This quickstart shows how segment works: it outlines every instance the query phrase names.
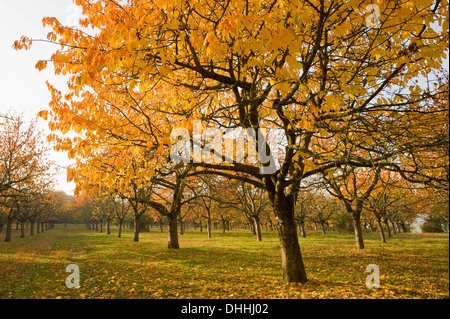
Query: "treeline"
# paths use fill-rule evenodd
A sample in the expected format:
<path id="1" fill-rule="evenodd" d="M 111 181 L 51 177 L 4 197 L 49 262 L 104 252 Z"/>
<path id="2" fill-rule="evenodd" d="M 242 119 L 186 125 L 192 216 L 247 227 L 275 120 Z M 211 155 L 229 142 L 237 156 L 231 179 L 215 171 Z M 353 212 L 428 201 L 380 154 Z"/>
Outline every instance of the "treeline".
<path id="1" fill-rule="evenodd" d="M 20 228 L 20 237 L 25 237 L 25 226 L 29 226 L 29 235 L 34 235 L 52 228 L 56 222 L 67 222 L 71 215 L 70 211 L 71 203 L 73 198 L 61 191 L 56 191 L 53 186 L 54 168 L 53 163 L 47 159 L 49 149 L 46 145 L 43 133 L 38 129 L 36 119 L 28 122 L 22 116 L 11 111 L 6 114 L 0 116 L 0 232 L 5 232 L 5 242 L 11 241 L 13 223 L 17 223 L 15 227 Z"/>
<path id="2" fill-rule="evenodd" d="M 194 199 L 181 209 L 177 217 L 178 231 L 181 236 L 187 228 L 205 232 L 210 238 L 212 229 L 223 232 L 238 228 L 247 229 L 255 235 L 256 240 L 262 241 L 261 229 L 273 231 L 277 229 L 277 221 L 270 204 L 267 194 L 262 190 L 242 182 L 219 177 L 204 177 L 196 180 L 203 192 L 195 194 Z M 448 231 L 448 204 L 442 196 L 422 190 L 400 187 L 396 185 L 379 185 L 364 202 L 360 221 L 364 232 L 379 232 L 382 241 L 394 234 L 410 232 L 415 227 L 420 229 L 419 224 L 423 223 L 423 231 L 441 232 Z M 164 233 L 169 225 L 168 218 L 149 206 L 143 205 L 139 214 L 133 214 L 133 206 L 129 200 L 121 198 L 118 194 L 83 193 L 75 199 L 74 217 L 77 222 L 85 224 L 88 229 L 111 234 L 111 224 L 119 227 L 118 235 L 120 238 L 123 227 L 134 229 L 134 240 L 139 241 L 139 232 L 148 232 L 151 228 Z M 353 217 L 340 199 L 316 183 L 300 191 L 295 207 L 295 220 L 300 236 L 305 238 L 308 232 L 319 232 L 325 235 L 328 232 L 340 232 L 349 233 L 354 232 Z M 434 226 L 429 225 L 430 220 L 435 220 Z"/>

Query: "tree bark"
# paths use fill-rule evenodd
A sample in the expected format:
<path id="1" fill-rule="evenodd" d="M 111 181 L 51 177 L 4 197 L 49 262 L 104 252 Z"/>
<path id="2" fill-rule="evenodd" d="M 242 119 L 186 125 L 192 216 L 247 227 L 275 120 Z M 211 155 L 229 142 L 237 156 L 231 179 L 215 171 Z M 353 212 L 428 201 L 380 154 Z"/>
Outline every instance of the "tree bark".
<path id="1" fill-rule="evenodd" d="M 118 234 L 118 238 L 121 238 L 122 230 L 122 226 L 123 222 L 120 218 L 119 221 L 119 223 L 118 228 L 119 226 Z"/>
<path id="2" fill-rule="evenodd" d="M 11 241 L 12 227 L 12 219 L 10 218 L 8 218 L 6 223 L 6 227 L 5 242 L 9 242 Z"/>
<path id="3" fill-rule="evenodd" d="M 34 236 L 34 221 L 31 221 L 30 224 L 30 236 Z"/>
<path id="4" fill-rule="evenodd" d="M 323 235 L 327 234 L 326 233 L 325 228 L 325 222 L 321 221 L 320 224 L 321 222 L 321 230 Z"/>
<path id="5" fill-rule="evenodd" d="M 211 215 L 209 210 L 208 209 L 207 218 L 207 226 L 208 238 L 209 238 L 213 237 L 211 235 Z"/>
<path id="6" fill-rule="evenodd" d="M 167 216 L 168 222 L 168 248 L 171 249 L 179 249 L 178 235 L 177 228 L 177 214 L 173 212 L 172 212 Z"/>
<path id="7" fill-rule="evenodd" d="M 379 225 L 380 230 L 380 234 L 382 242 L 385 243 L 386 243 L 386 240 L 382 224 L 381 217 L 379 219 L 377 216 L 377 221 Z"/>
<path id="8" fill-rule="evenodd" d="M 183 235 L 184 233 L 183 222 L 180 215 L 179 216 L 180 231 L 180 235 Z"/>
<path id="9" fill-rule="evenodd" d="M 25 236 L 25 224 L 24 222 L 20 222 L 20 229 L 21 231 L 20 238 L 24 238 Z"/>
<path id="10" fill-rule="evenodd" d="M 133 241 L 137 242 L 139 241 L 140 223 L 140 216 L 136 214 L 135 213 L 134 220 L 134 237 Z"/>
<path id="11" fill-rule="evenodd" d="M 254 219 L 254 227 L 257 240 L 257 241 L 261 242 L 262 240 L 261 228 L 260 221 L 258 217 L 252 219 Z"/>
<path id="12" fill-rule="evenodd" d="M 356 243 L 357 248 L 362 249 L 364 249 L 364 245 L 363 234 L 361 226 L 361 222 L 360 220 L 361 214 L 356 211 L 352 213 L 352 217 L 354 230 Z"/>
<path id="13" fill-rule="evenodd" d="M 302 218 L 300 221 L 299 219 L 298 225 L 299 223 L 299 228 L 301 235 L 302 238 L 306 238 L 305 223 Z"/>
<path id="14" fill-rule="evenodd" d="M 386 218 L 385 217 L 384 222 L 386 226 L 386 228 L 388 235 L 388 237 L 391 237 L 392 236 L 390 228 L 388 219 Z"/>
<path id="15" fill-rule="evenodd" d="M 282 193 L 281 196 L 275 196 L 273 203 L 274 212 L 277 217 L 278 221 L 277 227 L 278 231 L 281 249 L 283 276 L 285 281 L 289 283 L 293 282 L 306 283 L 307 279 L 306 273 L 300 249 L 297 233 L 297 229 L 294 217 L 294 201 L 291 196 L 286 197 Z"/>

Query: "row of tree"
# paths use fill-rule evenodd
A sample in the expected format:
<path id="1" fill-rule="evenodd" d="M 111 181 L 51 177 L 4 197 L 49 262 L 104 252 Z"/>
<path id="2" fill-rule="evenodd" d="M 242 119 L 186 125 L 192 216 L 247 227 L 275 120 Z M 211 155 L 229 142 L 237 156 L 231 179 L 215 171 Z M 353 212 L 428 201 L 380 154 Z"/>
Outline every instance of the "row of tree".
<path id="1" fill-rule="evenodd" d="M 262 240 L 261 228 L 273 230 L 276 228 L 276 218 L 271 208 L 267 194 L 262 190 L 240 181 L 224 179 L 220 177 L 203 176 L 201 180 L 203 193 L 181 209 L 177 220 L 180 235 L 188 227 L 199 228 L 200 232 L 205 228 L 210 239 L 213 225 L 216 229 L 220 227 L 223 232 L 232 228 L 246 228 L 252 231 L 258 241 Z M 384 185 L 380 184 L 364 202 L 360 222 L 366 233 L 379 230 L 382 242 L 386 242 L 386 233 L 389 238 L 392 233 L 408 232 L 425 218 L 439 220 L 433 224 L 434 228 L 428 228 L 425 222 L 424 231 L 448 231 L 448 201 L 443 198 L 437 198 L 435 193 L 431 194 L 427 191 Z M 112 223 L 119 226 L 118 236 L 121 237 L 122 227 L 138 225 L 135 229 L 134 241 L 139 241 L 139 232 L 158 226 L 162 233 L 167 225 L 167 219 L 156 210 L 148 207 L 143 214 L 131 214 L 133 209 L 128 200 L 121 198 L 116 194 L 90 194 L 85 192 L 77 198 L 75 211 L 77 222 L 86 224 L 88 228 L 102 232 L 105 224 L 107 234 L 111 234 L 110 227 Z M 340 198 L 327 192 L 325 188 L 315 187 L 301 190 L 295 209 L 295 220 L 302 237 L 306 237 L 306 230 L 319 231 L 323 234 L 329 231 L 348 232 L 354 231 L 353 212 L 347 210 Z M 221 187 L 217 188 L 218 183 Z"/>
<path id="2" fill-rule="evenodd" d="M 22 116 L 11 111 L 6 114 L 0 116 L 0 233 L 5 228 L 5 242 L 11 241 L 13 222 L 20 226 L 20 237 L 25 237 L 25 225 L 29 225 L 29 235 L 39 234 L 52 227 L 55 222 L 66 222 L 71 216 L 70 209 L 72 198 L 62 191 L 55 191 L 53 187 L 54 167 L 52 162 L 47 159 L 49 148 L 45 146 L 44 134 L 37 128 L 36 120 L 28 122 Z"/>
<path id="3" fill-rule="evenodd" d="M 43 18 L 43 25 L 51 27 L 46 40 L 62 47 L 50 57 L 56 74 L 68 76 L 68 94 L 47 83 L 52 97 L 49 107 L 38 114 L 47 120 L 57 149 L 67 152 L 77 163 L 68 170 L 69 178 L 77 183 L 77 192 L 108 192 L 128 202 L 137 221 L 149 207 L 168 219 L 169 248 L 179 248 L 177 222 L 184 207 L 200 199 L 207 206 L 208 190 L 200 180 L 204 176 L 214 176 L 241 181 L 264 191 L 274 215 L 280 241 L 283 273 L 287 282 L 307 282 L 307 277 L 297 235 L 295 209 L 303 188 L 312 183 L 324 183 L 323 188 L 337 198 L 351 216 L 358 247 L 363 248 L 361 220 L 366 201 L 375 189 L 403 181 L 439 192 L 448 192 L 448 78 L 441 69 L 448 45 L 448 1 L 417 1 L 389 0 L 379 4 L 375 17 L 362 9 L 373 6 L 372 1 L 354 0 L 286 1 L 282 0 L 210 1 L 106 1 L 78 0 L 84 15 L 78 27 L 64 26 L 54 17 Z M 13 44 L 16 49 L 28 49 L 34 40 L 24 36 Z M 215 186 L 225 193 L 226 185 L 217 177 Z M 35 64 L 40 71 L 47 66 L 47 60 Z M 234 131 L 226 142 L 219 137 Z M 271 136 L 266 130 L 281 132 Z M 367 22 L 370 18 L 378 20 L 376 24 Z"/>

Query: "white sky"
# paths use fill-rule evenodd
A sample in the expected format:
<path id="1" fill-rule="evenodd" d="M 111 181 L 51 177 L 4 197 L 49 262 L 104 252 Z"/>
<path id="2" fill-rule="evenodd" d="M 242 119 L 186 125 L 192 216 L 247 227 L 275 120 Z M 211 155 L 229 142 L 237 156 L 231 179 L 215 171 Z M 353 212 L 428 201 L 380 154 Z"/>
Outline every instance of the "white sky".
<path id="1" fill-rule="evenodd" d="M 0 0 L 0 113 L 5 113 L 11 109 L 20 114 L 23 113 L 26 119 L 35 118 L 37 112 L 47 107 L 50 100 L 50 94 L 46 85 L 47 79 L 58 88 L 65 88 L 65 82 L 62 77 L 57 78 L 54 74 L 51 63 L 46 70 L 40 72 L 34 67 L 39 59 L 49 59 L 56 46 L 46 43 L 34 42 L 30 50 L 15 51 L 12 47 L 13 43 L 23 35 L 33 38 L 45 39 L 50 27 L 44 28 L 42 24 L 42 17 L 53 16 L 59 19 L 62 23 L 71 22 L 78 13 L 71 0 Z M 72 195 L 75 184 L 67 183 L 65 171 L 61 169 L 61 173 L 57 179 L 57 184 L 56 188 Z M 61 166 L 66 166 L 70 163 L 65 153 L 51 152 L 50 157 Z M 39 123 L 41 128 L 47 133 L 48 131 L 46 123 L 42 119 Z"/>

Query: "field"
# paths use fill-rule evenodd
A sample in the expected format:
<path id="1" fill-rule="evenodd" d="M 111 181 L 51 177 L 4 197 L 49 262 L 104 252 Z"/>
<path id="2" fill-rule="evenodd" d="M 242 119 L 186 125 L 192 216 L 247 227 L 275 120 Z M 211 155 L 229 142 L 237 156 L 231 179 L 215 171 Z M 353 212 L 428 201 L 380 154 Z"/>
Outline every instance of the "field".
<path id="1" fill-rule="evenodd" d="M 396 234 L 383 245 L 377 233 L 365 234 L 366 250 L 360 251 L 355 248 L 353 235 L 332 233 L 324 235 L 317 233 L 308 234 L 308 238 L 299 238 L 309 280 L 305 285 L 283 283 L 282 279 L 280 251 L 276 232 L 263 231 L 263 241 L 258 243 L 249 231 L 235 230 L 223 234 L 218 230 L 208 240 L 206 232 L 190 229 L 180 237 L 180 250 L 167 250 L 167 232 L 161 233 L 155 229 L 140 234 L 140 242 L 132 242 L 132 232 L 125 231 L 122 238 L 117 238 L 116 230 L 110 235 L 89 230 L 81 226 L 58 226 L 54 229 L 31 237 L 19 238 L 18 230 L 14 232 L 11 243 L 0 242 L 0 299 L 43 298 L 117 298 L 126 299 L 137 298 L 166 299 L 199 298 L 223 299 L 244 298 L 388 298 L 449 298 L 449 234 Z M 365 271 L 368 264 L 379 265 L 381 289 L 367 289 L 365 282 L 368 275 Z M 69 263 L 78 265 L 80 272 L 80 289 L 70 289 L 66 287 L 66 267 Z"/>

